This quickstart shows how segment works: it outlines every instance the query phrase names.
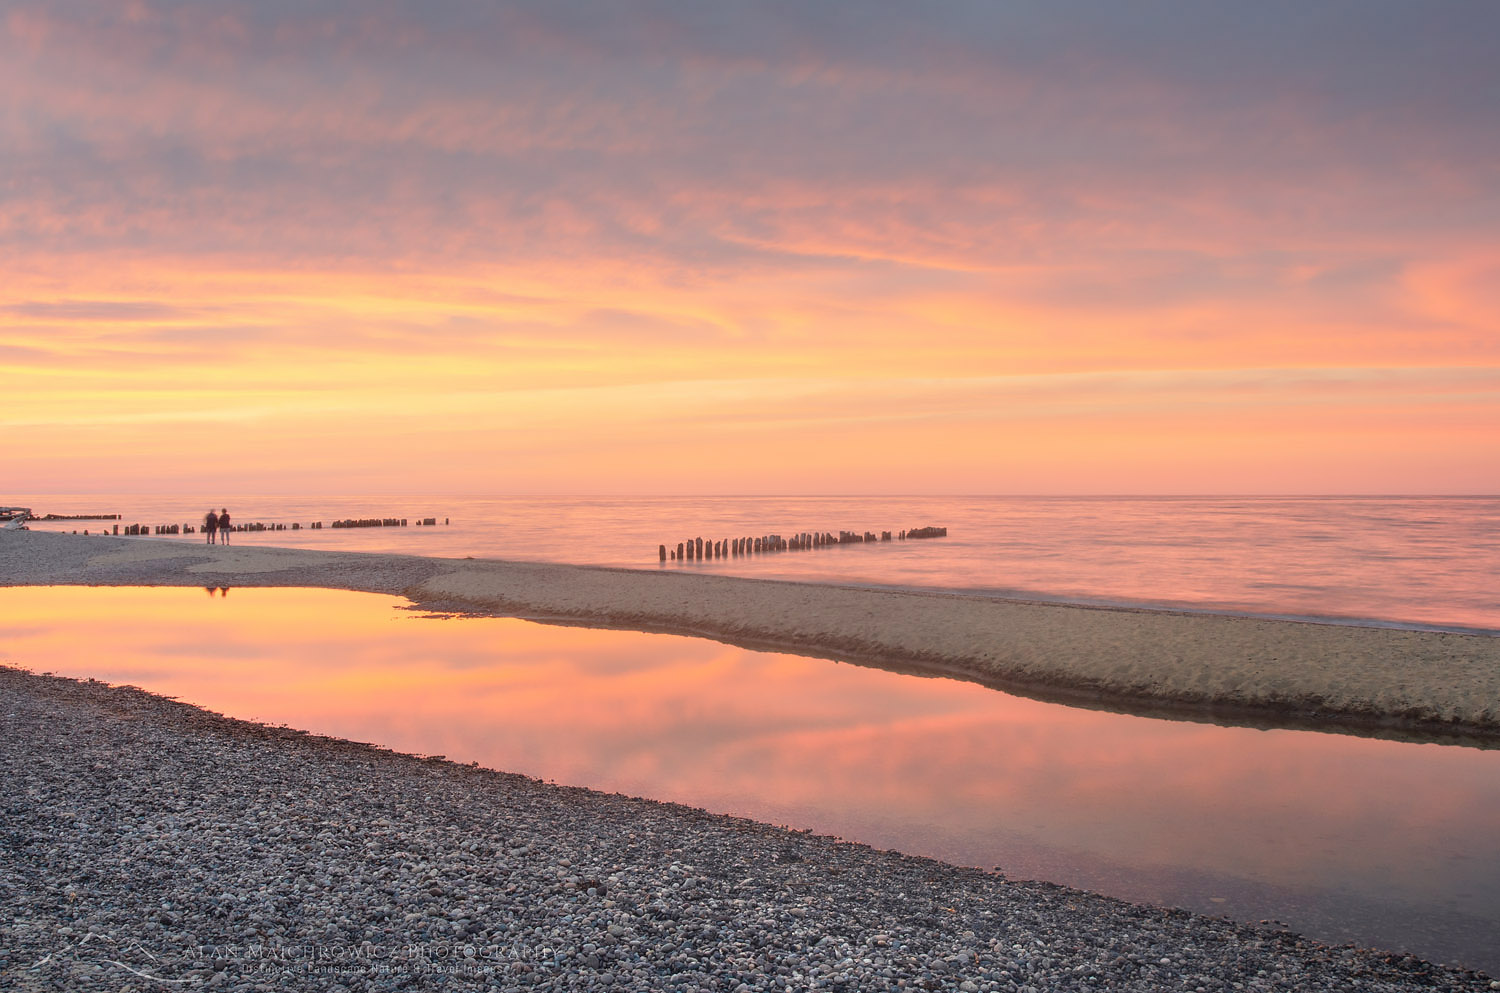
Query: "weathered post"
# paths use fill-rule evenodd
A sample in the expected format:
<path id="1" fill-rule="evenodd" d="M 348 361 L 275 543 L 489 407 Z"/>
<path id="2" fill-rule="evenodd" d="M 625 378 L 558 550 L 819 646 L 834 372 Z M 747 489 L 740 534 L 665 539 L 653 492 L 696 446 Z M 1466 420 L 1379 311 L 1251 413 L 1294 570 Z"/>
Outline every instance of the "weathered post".
<path id="1" fill-rule="evenodd" d="M 659 544 L 659 561 L 665 562 L 667 559 L 667 550 L 665 544 Z"/>

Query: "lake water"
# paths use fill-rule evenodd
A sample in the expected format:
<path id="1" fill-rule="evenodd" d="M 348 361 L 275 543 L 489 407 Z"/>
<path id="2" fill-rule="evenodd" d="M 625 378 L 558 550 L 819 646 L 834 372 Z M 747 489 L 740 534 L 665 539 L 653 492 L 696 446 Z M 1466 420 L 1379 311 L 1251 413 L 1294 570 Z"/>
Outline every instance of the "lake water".
<path id="1" fill-rule="evenodd" d="M 136 685 L 228 714 L 603 790 L 670 800 L 1004 872 L 1012 878 L 1040 878 L 1127 898 L 1248 920 L 1277 919 L 1320 939 L 1399 949 L 1500 974 L 1500 751 L 1148 719 L 1040 703 L 954 680 L 903 675 L 823 660 L 750 651 L 685 637 L 550 626 L 501 618 L 436 619 L 405 609 L 401 599 L 340 591 L 267 589 L 11 588 L 0 621 L 0 661 L 33 669 Z"/>
<path id="2" fill-rule="evenodd" d="M 240 495 L 230 501 L 236 522 L 290 523 L 381 517 L 449 519 L 436 527 L 301 530 L 235 534 L 236 542 L 365 551 L 538 560 L 650 569 L 664 568 L 805 581 L 964 591 L 1034 599 L 1139 605 L 1500 631 L 1500 499 L 1489 497 L 1018 498 L 1014 497 L 703 497 L 681 498 L 288 497 Z M 738 558 L 658 564 L 658 546 L 698 537 L 711 540 L 778 533 L 901 530 L 931 525 L 948 527 L 947 538 L 837 547 Z M 128 524 L 199 524 L 209 504 L 197 496 L 7 495 L 38 513 L 120 512 Z M 98 522 L 33 523 L 41 530 L 98 529 Z"/>

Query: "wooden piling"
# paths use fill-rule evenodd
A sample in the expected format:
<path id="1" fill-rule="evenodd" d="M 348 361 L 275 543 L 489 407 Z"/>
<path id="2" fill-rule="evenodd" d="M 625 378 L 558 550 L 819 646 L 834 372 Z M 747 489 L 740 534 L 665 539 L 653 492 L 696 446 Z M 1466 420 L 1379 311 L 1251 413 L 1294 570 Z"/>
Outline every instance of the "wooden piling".
<path id="1" fill-rule="evenodd" d="M 861 544 L 946 536 L 948 530 L 939 526 L 897 531 L 857 531 L 841 530 L 837 533 L 800 531 L 789 535 L 769 534 L 718 539 L 698 537 L 679 542 L 675 554 L 666 544 L 658 545 L 658 561 L 701 561 L 788 551 L 807 551 L 836 545 Z M 363 526 L 364 522 L 335 522 L 334 526 Z"/>

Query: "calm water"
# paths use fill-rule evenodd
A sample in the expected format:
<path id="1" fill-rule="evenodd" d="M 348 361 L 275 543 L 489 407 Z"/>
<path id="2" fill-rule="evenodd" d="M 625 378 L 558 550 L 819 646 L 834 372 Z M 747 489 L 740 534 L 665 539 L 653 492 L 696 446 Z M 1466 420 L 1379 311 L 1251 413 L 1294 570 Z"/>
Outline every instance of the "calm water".
<path id="1" fill-rule="evenodd" d="M 961 497 L 638 498 L 334 498 L 238 497 L 229 500 L 237 520 L 287 523 L 353 517 L 449 517 L 450 526 L 236 534 L 237 542 L 355 550 L 556 561 L 647 569 L 667 568 L 810 581 L 974 591 L 994 595 L 1472 628 L 1500 632 L 1500 498 L 1031 498 Z M 658 565 L 657 547 L 695 537 L 710 539 L 806 531 L 897 531 L 928 525 L 949 527 L 944 539 L 821 549 L 756 557 Z M 198 523 L 207 509 L 206 498 L 35 495 L 6 497 L 42 513 L 119 512 L 128 523 Z M 33 525 L 52 530 L 98 528 L 96 522 Z"/>
<path id="2" fill-rule="evenodd" d="M 267 589 L 14 588 L 0 617 L 0 660 L 30 668 L 137 685 L 223 712 L 584 786 L 672 800 L 1005 872 L 1013 878 L 1041 878 L 1129 898 L 1250 920 L 1277 919 L 1324 940 L 1395 948 L 1500 973 L 1500 752 L 1295 731 L 1263 731 L 1148 719 L 1049 705 L 946 679 L 924 678 L 665 635 L 550 627 L 507 618 L 436 619 L 397 609 L 398 599 L 335 591 Z"/>

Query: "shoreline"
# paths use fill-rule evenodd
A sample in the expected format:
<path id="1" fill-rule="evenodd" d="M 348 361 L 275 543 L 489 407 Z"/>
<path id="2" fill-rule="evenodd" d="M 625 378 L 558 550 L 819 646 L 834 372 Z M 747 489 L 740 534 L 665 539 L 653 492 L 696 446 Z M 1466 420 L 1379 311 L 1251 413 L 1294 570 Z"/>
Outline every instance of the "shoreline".
<path id="1" fill-rule="evenodd" d="M 445 980 L 450 988 L 787 990 L 791 989 L 951 989 L 975 993 L 1062 988 L 1314 989 L 1475 991 L 1496 988 L 1483 973 L 1382 951 L 1322 945 L 1269 922 L 1250 924 L 1139 905 L 1042 882 L 1031 882 L 673 804 L 602 793 L 227 717 L 130 687 L 0 668 L 0 761 L 13 787 L 0 819 L 12 843 L 0 848 L 0 903 L 10 924 L 0 970 L 6 988 L 112 990 L 138 980 L 248 992 L 274 988 L 397 991 Z"/>
<path id="2" fill-rule="evenodd" d="M 0 532 L 0 585 L 310 586 L 403 595 L 421 609 L 700 636 L 748 648 L 836 659 L 917 674 L 961 678 L 1027 697 L 1130 713 L 1266 727 L 1292 727 L 1500 748 L 1500 638 L 1481 634 L 1283 620 L 1252 616 L 1001 600 L 960 593 L 894 590 L 600 567 L 244 546 L 212 546 L 39 532 Z"/>

